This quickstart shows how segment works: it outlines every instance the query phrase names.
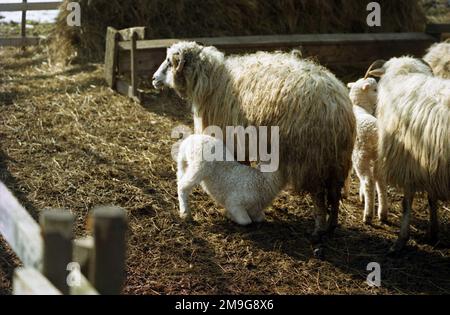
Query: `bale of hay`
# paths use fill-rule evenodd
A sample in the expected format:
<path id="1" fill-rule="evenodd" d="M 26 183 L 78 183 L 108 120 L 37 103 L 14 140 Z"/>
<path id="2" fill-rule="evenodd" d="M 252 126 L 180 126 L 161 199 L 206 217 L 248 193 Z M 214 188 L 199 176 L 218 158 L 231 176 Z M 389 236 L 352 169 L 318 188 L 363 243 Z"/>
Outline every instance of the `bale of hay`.
<path id="1" fill-rule="evenodd" d="M 389 32 L 422 31 L 425 23 L 425 17 L 418 0 L 405 1 L 401 0 L 379 0 L 382 7 L 382 27 L 369 27 L 366 22 L 367 15 L 366 6 L 371 1 L 351 0 L 242 0 L 137 0 L 132 1 L 112 0 L 77 0 L 82 8 L 81 27 L 71 27 L 67 25 L 66 18 L 70 12 L 64 9 L 70 0 L 65 0 L 51 38 L 50 51 L 52 57 L 58 60 L 71 60 L 75 56 L 92 60 L 102 60 L 104 53 L 106 27 L 111 26 L 120 29 L 136 26 L 146 26 L 148 39 L 183 37 L 231 36 L 248 35 L 265 35 L 307 33 Z"/>

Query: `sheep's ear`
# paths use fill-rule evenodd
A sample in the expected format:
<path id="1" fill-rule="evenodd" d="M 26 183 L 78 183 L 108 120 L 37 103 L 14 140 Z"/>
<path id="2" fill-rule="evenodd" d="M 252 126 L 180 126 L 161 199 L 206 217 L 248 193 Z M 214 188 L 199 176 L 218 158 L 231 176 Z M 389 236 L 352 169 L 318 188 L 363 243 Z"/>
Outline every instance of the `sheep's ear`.
<path id="1" fill-rule="evenodd" d="M 173 66 L 176 72 L 178 73 L 182 71 L 184 67 L 185 63 L 185 59 L 181 54 L 177 53 L 172 56 L 172 60 Z"/>
<path id="2" fill-rule="evenodd" d="M 380 69 L 376 69 L 372 70 L 369 72 L 367 73 L 371 76 L 377 77 L 381 77 L 385 74 L 385 70 L 382 68 L 378 68 Z"/>
<path id="3" fill-rule="evenodd" d="M 353 82 L 351 82 L 347 84 L 347 87 L 351 89 L 353 87 L 355 83 Z"/>
<path id="4" fill-rule="evenodd" d="M 363 91 L 367 91 L 369 89 L 370 85 L 371 84 L 365 83 L 362 88 Z"/>

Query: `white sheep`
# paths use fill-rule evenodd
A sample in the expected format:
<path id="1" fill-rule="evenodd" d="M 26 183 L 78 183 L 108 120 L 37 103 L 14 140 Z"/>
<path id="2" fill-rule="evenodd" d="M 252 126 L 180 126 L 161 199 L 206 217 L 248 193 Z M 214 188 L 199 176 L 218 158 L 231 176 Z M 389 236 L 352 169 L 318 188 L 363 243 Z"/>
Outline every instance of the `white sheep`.
<path id="1" fill-rule="evenodd" d="M 375 186 L 378 196 L 378 217 L 380 221 L 387 221 L 388 209 L 387 191 L 385 182 L 379 171 L 377 164 L 378 133 L 377 120 L 373 115 L 375 111 L 377 99 L 377 83 L 375 79 L 371 78 L 364 78 L 353 83 L 349 83 L 350 93 L 357 124 L 357 135 L 352 157 L 353 167 L 360 181 L 360 186 L 359 193 L 361 202 L 364 201 L 364 223 L 371 223 L 375 209 Z M 350 176 L 347 179 L 345 187 L 345 194 L 348 195 Z"/>
<path id="2" fill-rule="evenodd" d="M 225 207 L 227 214 L 231 220 L 241 225 L 247 225 L 253 222 L 261 222 L 265 220 L 264 210 L 273 200 L 284 186 L 284 181 L 279 171 L 265 173 L 252 167 L 243 165 L 234 160 L 233 154 L 226 147 L 221 140 L 207 135 L 192 135 L 183 140 L 180 146 L 177 160 L 178 168 L 177 175 L 178 193 L 181 219 L 191 219 L 191 213 L 188 203 L 188 196 L 195 185 L 199 184 L 216 202 Z M 223 153 L 223 160 L 210 160 L 205 158 L 205 153 L 220 149 Z"/>
<path id="3" fill-rule="evenodd" d="M 374 63 L 368 74 L 374 76 L 381 76 L 378 92 L 377 115 L 379 130 L 379 161 L 382 172 L 386 177 L 387 183 L 402 189 L 404 193 L 403 208 L 403 213 L 399 238 L 391 249 L 391 252 L 397 252 L 405 246 L 410 236 L 410 221 L 412 202 L 416 192 L 423 191 L 428 193 L 430 213 L 430 238 L 434 243 L 438 239 L 438 226 L 437 201 L 450 199 L 450 80 L 434 77 L 431 68 L 421 60 L 408 57 L 392 58 L 389 62 Z"/>
<path id="4" fill-rule="evenodd" d="M 218 126 L 224 131 L 227 126 L 256 126 L 279 126 L 279 153 L 280 171 L 297 193 L 310 193 L 314 202 L 315 226 L 313 234 L 313 243 L 319 242 L 323 234 L 332 230 L 338 225 L 338 213 L 342 187 L 351 166 L 351 156 L 356 134 L 355 119 L 346 87 L 327 69 L 309 60 L 299 58 L 298 54 L 261 52 L 242 56 L 226 56 L 214 47 L 206 47 L 193 42 L 180 42 L 167 49 L 167 57 L 153 76 L 154 88 L 170 87 L 191 104 L 194 115 L 194 122 L 196 133 L 202 133 L 207 126 Z"/>
<path id="5" fill-rule="evenodd" d="M 424 57 L 424 60 L 430 65 L 433 70 L 434 74 L 439 77 L 447 79 L 450 79 L 450 41 L 439 43 L 434 44 L 429 48 L 427 53 Z"/>

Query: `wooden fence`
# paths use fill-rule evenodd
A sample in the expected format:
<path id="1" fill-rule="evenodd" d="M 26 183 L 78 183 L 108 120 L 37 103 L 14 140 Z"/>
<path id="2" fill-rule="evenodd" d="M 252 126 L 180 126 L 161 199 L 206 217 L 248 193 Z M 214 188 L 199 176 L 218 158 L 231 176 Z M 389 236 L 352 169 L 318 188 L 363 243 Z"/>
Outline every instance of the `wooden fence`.
<path id="1" fill-rule="evenodd" d="M 38 11 L 57 10 L 62 5 L 63 1 L 57 2 L 38 2 L 28 3 L 27 0 L 22 0 L 22 3 L 0 3 L 0 12 L 7 12 L 22 11 L 21 30 L 21 36 L 19 37 L 0 38 L 0 46 L 13 46 L 22 47 L 32 45 L 37 45 L 42 38 L 38 37 L 26 37 L 26 11 Z"/>
<path id="2" fill-rule="evenodd" d="M 187 39 L 216 47 L 229 54 L 254 52 L 260 50 L 270 51 L 277 50 L 291 50 L 298 47 L 305 57 L 315 57 L 323 64 L 330 67 L 336 67 L 348 65 L 363 67 L 367 68 L 375 59 L 385 59 L 406 54 L 422 56 L 427 48 L 434 42 L 438 41 L 443 33 L 450 33 L 450 25 L 444 24 L 442 25 L 428 25 L 426 33 L 380 33 L 358 34 L 311 34 L 256 36 L 224 37 L 193 38 Z M 105 78 L 109 87 L 140 102 L 142 92 L 139 88 L 139 78 L 144 77 L 148 81 L 165 58 L 166 48 L 181 40 L 179 39 L 171 39 L 149 40 L 145 38 L 145 27 L 138 27 L 120 30 L 110 27 L 107 29 L 105 59 Z"/>
<path id="3" fill-rule="evenodd" d="M 52 209 L 43 211 L 40 217 L 40 225 L 36 222 L 11 193 L 4 184 L 0 182 L 0 233 L 21 261 L 24 266 L 15 270 L 13 277 L 13 293 L 20 295 L 28 294 L 50 295 L 71 294 L 75 295 L 102 294 L 120 294 L 125 277 L 126 227 L 126 217 L 123 209 L 116 207 L 97 207 L 92 211 L 93 236 L 73 240 L 73 231 L 74 217 L 69 211 L 61 209 Z"/>

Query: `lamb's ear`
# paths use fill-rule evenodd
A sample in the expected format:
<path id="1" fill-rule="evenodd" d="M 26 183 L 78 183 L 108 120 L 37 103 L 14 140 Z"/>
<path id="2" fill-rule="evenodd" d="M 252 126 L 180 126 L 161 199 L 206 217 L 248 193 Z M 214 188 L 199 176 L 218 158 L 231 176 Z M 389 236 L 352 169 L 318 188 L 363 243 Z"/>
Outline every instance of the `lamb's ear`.
<path id="1" fill-rule="evenodd" d="M 355 83 L 353 82 L 351 82 L 347 84 L 347 87 L 351 89 L 353 87 Z"/>
<path id="2" fill-rule="evenodd" d="M 173 54 L 172 59 L 173 66 L 177 74 L 183 70 L 185 63 L 185 57 L 178 53 L 174 53 L 176 54 Z"/>

